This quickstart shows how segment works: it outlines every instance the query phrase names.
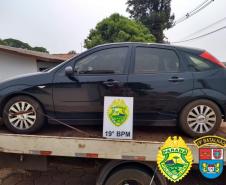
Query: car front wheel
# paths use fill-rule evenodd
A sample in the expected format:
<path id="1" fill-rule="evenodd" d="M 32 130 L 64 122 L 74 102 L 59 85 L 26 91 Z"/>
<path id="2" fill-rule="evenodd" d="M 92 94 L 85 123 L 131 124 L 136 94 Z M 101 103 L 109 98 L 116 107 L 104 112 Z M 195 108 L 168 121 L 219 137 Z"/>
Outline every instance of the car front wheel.
<path id="1" fill-rule="evenodd" d="M 222 121 L 222 116 L 221 112 L 219 108 L 214 102 L 207 100 L 197 100 L 188 104 L 182 111 L 180 117 L 179 123 L 182 130 L 190 136 L 193 137 L 199 137 L 215 133 L 220 126 Z"/>
<path id="2" fill-rule="evenodd" d="M 18 97 L 14 97 L 7 102 L 4 108 L 3 117 L 3 119 L 4 123 L 9 130 L 15 133 L 22 134 L 29 134 L 35 132 L 41 128 L 44 123 L 44 116 L 43 111 L 39 103 L 35 100 L 34 99 L 27 96 L 16 96 Z"/>

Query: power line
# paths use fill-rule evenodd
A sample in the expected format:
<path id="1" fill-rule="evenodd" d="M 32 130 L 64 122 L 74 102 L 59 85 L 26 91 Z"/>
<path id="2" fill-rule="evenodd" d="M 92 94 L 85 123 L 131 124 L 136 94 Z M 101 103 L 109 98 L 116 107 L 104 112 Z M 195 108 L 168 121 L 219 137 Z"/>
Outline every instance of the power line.
<path id="1" fill-rule="evenodd" d="M 198 6 L 193 10 L 188 13 L 184 16 L 176 21 L 175 20 L 175 25 L 180 23 L 184 21 L 192 16 L 196 14 L 200 11 L 207 7 L 208 5 L 214 1 L 215 0 L 208 1 L 210 0 L 205 0 L 203 3 Z"/>
<path id="2" fill-rule="evenodd" d="M 218 24 L 221 22 L 224 22 L 222 21 L 226 20 L 226 17 L 225 17 L 221 19 L 216 21 L 216 22 L 213 23 L 203 28 L 198 30 L 198 31 L 195 32 L 190 34 L 191 35 L 189 35 L 184 38 L 188 38 L 196 34 L 205 30 Z"/>
<path id="3" fill-rule="evenodd" d="M 189 13 L 192 13 L 196 11 L 208 2 L 210 0 L 206 0 L 199 5 L 193 10 Z"/>
<path id="4" fill-rule="evenodd" d="M 211 0 L 211 1 L 206 4 L 205 4 L 196 10 L 194 12 L 194 10 L 186 14 L 184 17 L 179 20 L 175 22 L 175 26 L 176 25 L 186 20 L 192 16 L 196 14 L 205 8 L 215 0 Z"/>
<path id="5" fill-rule="evenodd" d="M 196 14 L 208 6 L 213 2 L 215 1 L 213 0 L 206 0 L 203 2 L 194 9 L 186 14 L 186 15 L 182 17 L 175 21 L 174 25 L 172 26 L 174 26 L 186 20 L 192 16 Z"/>
<path id="6" fill-rule="evenodd" d="M 195 10 L 190 11 L 190 13 L 194 13 L 193 12 L 198 10 L 200 8 L 206 3 L 210 0 L 206 0 L 203 2 L 194 9 Z M 190 14 L 188 13 L 186 13 L 186 15 L 182 17 L 175 21 L 175 24 L 186 19 L 188 16 L 186 16 Z"/>
<path id="7" fill-rule="evenodd" d="M 207 36 L 222 30 L 225 29 L 226 29 L 226 26 L 224 26 L 215 30 L 202 35 L 189 39 L 175 42 L 170 42 L 174 44 L 175 43 L 181 43 L 190 41 L 202 38 L 203 37 Z"/>

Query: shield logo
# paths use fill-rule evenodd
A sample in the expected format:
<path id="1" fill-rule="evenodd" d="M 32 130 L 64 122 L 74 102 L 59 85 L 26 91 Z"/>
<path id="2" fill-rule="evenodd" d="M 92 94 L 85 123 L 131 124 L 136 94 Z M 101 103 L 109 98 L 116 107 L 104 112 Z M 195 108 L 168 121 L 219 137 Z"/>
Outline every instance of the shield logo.
<path id="1" fill-rule="evenodd" d="M 174 138 L 169 137 L 159 151 L 157 157 L 157 162 L 160 170 L 165 177 L 174 182 L 176 182 L 180 180 L 185 176 L 186 176 L 190 169 L 192 164 L 192 158 L 193 160 L 192 154 L 190 148 L 189 148 L 181 137 L 177 138 L 178 137 L 172 137 Z"/>
<path id="2" fill-rule="evenodd" d="M 199 151 L 199 169 L 203 176 L 209 179 L 214 179 L 218 177 L 222 174 L 223 170 L 224 162 L 224 150 L 221 148 L 200 148 Z"/>
<path id="3" fill-rule="evenodd" d="M 108 110 L 108 117 L 113 124 L 118 127 L 125 123 L 129 116 L 129 109 L 124 100 L 122 99 L 116 99 L 116 101 L 115 99 L 109 107 Z"/>

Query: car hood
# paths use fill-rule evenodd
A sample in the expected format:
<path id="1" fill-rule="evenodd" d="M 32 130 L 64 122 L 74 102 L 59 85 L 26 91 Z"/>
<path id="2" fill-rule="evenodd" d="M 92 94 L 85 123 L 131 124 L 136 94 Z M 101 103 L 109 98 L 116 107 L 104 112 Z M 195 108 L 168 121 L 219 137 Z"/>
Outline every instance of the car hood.
<path id="1" fill-rule="evenodd" d="M 4 89 L 5 88 L 17 85 L 21 85 L 34 86 L 43 84 L 47 84 L 51 82 L 52 81 L 51 74 L 52 73 L 46 72 L 36 72 L 38 73 L 33 73 L 17 76 L 14 77 L 6 80 L 2 82 L 0 82 L 0 90 Z"/>

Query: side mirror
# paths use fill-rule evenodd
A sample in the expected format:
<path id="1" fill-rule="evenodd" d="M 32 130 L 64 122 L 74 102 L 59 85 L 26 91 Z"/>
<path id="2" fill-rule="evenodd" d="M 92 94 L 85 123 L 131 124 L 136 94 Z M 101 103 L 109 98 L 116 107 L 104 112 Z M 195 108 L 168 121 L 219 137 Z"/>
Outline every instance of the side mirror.
<path id="1" fill-rule="evenodd" d="M 71 66 L 67 66 L 65 69 L 65 74 L 68 76 L 72 76 L 74 73 L 73 68 Z"/>

